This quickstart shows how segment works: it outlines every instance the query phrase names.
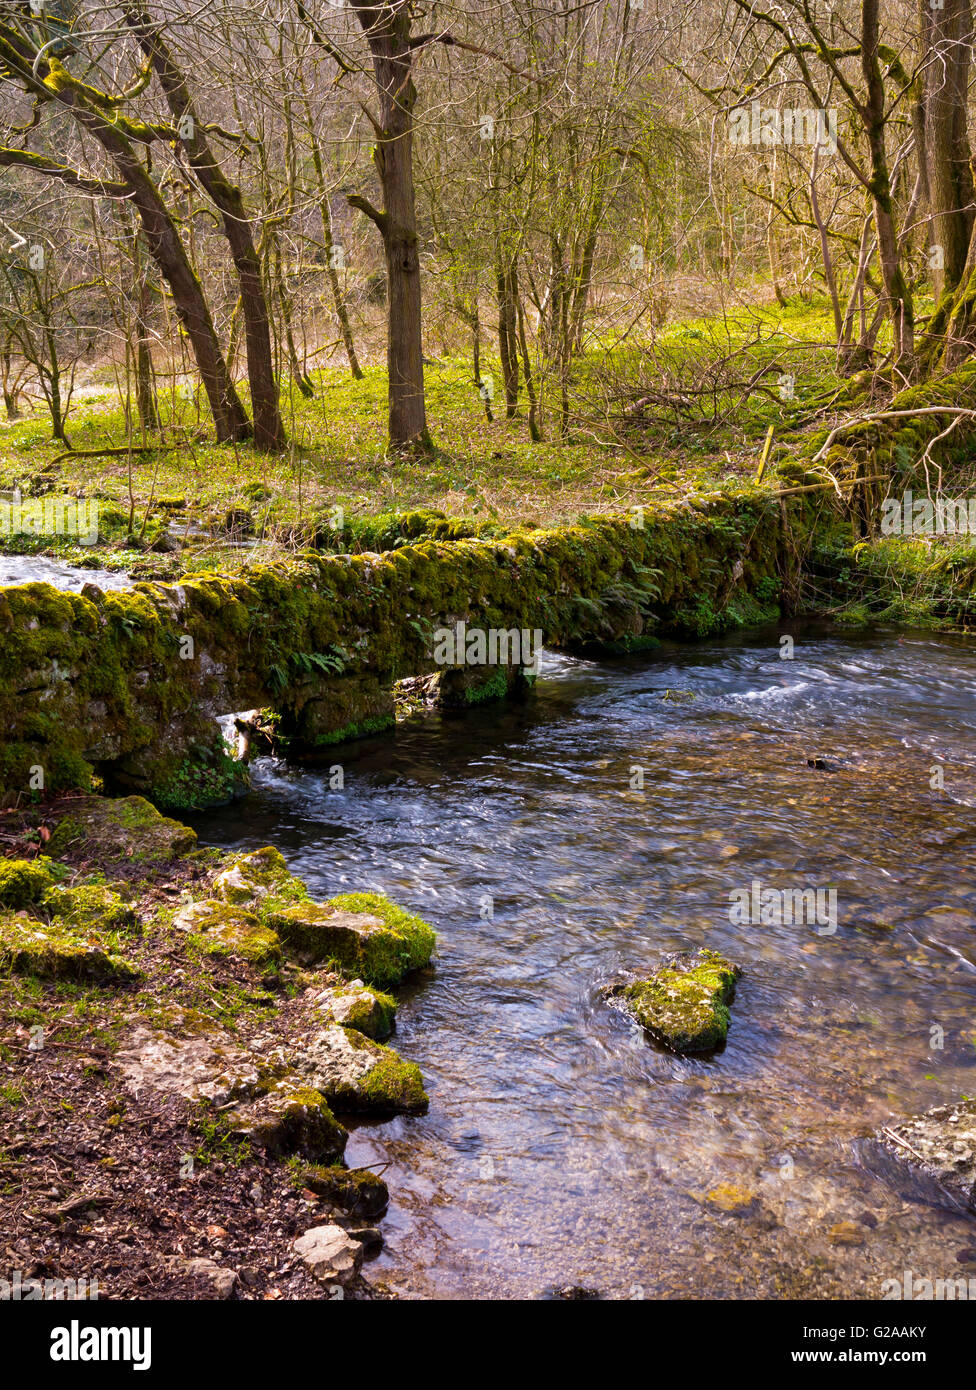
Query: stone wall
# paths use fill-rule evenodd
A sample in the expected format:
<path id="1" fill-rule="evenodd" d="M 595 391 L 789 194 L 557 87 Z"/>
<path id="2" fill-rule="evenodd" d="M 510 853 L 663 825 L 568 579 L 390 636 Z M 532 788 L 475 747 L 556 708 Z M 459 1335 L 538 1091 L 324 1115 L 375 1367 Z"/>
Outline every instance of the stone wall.
<path id="1" fill-rule="evenodd" d="M 541 631 L 545 644 L 591 654 L 638 649 L 657 633 L 697 636 L 774 616 L 787 553 L 780 504 L 757 493 L 661 508 L 642 516 L 588 521 L 563 529 L 524 529 L 501 539 L 422 540 L 382 554 L 304 555 L 287 564 L 250 568 L 233 577 L 202 573 L 177 584 L 142 583 L 127 591 L 106 593 L 89 586 L 78 596 L 35 583 L 0 591 L 0 793 L 10 799 L 42 784 L 45 791 L 89 785 L 92 774 L 144 792 L 165 807 L 189 807 L 225 799 L 232 774 L 214 719 L 233 711 L 265 706 L 277 712 L 285 735 L 312 748 L 379 730 L 393 723 L 393 685 L 400 678 L 436 672 L 434 631 L 464 621 L 469 629 Z M 444 686 L 456 701 L 504 695 L 520 685 L 518 669 L 447 672 Z"/>

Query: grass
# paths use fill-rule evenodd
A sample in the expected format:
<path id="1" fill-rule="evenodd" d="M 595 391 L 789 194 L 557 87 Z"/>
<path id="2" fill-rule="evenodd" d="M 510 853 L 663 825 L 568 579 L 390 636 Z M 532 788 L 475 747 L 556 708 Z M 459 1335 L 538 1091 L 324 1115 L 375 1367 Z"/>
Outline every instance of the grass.
<path id="1" fill-rule="evenodd" d="M 96 563 L 145 571 L 144 577 L 208 567 L 231 569 L 302 542 L 302 526 L 338 507 L 348 516 L 429 507 L 481 521 L 559 523 L 648 503 L 649 497 L 711 488 L 752 476 L 769 423 L 783 431 L 804 414 L 810 398 L 835 386 L 830 316 L 824 305 L 799 303 L 783 308 L 740 309 L 719 318 L 693 320 L 667 328 L 652 344 L 592 345 L 573 370 L 570 431 L 560 438 L 553 384 L 541 382 L 544 441 L 530 441 L 523 401 L 519 416 L 507 421 L 497 399 L 501 378 L 498 364 L 487 358 L 482 369 L 496 382 L 495 419 L 488 421 L 468 362 L 458 357 L 426 366 L 428 416 L 436 449 L 418 458 L 392 456 L 386 449 L 386 374 L 372 366 L 358 383 L 337 366 L 314 373 L 315 395 L 310 400 L 287 384 L 282 397 L 290 444 L 282 456 L 270 456 L 246 447 L 214 445 L 204 404 L 165 393 L 159 404 L 168 438 L 181 438 L 180 448 L 139 455 L 127 456 L 55 459 L 66 450 L 50 440 L 47 417 L 38 411 L 14 422 L 0 422 L 0 487 L 30 494 L 80 492 L 118 507 Z M 716 392 L 713 403 L 732 417 L 721 423 L 676 418 L 666 430 L 622 415 L 621 400 L 661 369 L 696 376 L 705 360 L 731 355 L 734 375 L 748 376 L 770 363 L 795 377 L 795 399 L 784 402 L 775 389 L 736 408 L 735 392 Z M 81 385 L 67 431 L 75 451 L 123 447 L 127 441 L 125 411 L 100 367 L 101 385 Z M 5 549 L 42 550 L 94 563 L 92 551 L 60 540 L 22 535 L 6 539 Z M 179 562 L 158 554 L 166 518 L 191 523 Z M 245 549 L 226 528 L 229 511 L 246 508 L 260 543 Z M 138 544 L 126 543 L 130 516 Z"/>

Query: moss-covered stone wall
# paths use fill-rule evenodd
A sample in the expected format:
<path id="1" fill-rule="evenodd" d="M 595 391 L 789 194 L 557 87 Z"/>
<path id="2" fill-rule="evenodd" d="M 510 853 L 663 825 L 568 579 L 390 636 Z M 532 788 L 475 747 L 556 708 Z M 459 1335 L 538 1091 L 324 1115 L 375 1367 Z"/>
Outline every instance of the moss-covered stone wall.
<path id="1" fill-rule="evenodd" d="M 224 798 L 231 773 L 214 718 L 254 706 L 274 708 L 290 736 L 314 745 L 378 730 L 393 721 L 392 686 L 400 678 L 434 672 L 434 630 L 464 620 L 471 628 L 539 630 L 547 645 L 594 652 L 640 648 L 655 633 L 700 635 L 775 615 L 786 547 L 780 505 L 759 491 L 552 530 L 528 529 L 500 538 L 423 539 L 382 554 L 304 555 L 285 565 L 251 568 L 234 577 L 200 573 L 178 584 L 141 583 L 129 591 L 105 593 L 90 586 L 76 596 L 38 583 L 0 590 L 0 792 L 10 797 L 42 784 L 45 791 L 88 784 L 94 772 L 144 792 L 166 807 L 201 805 Z M 512 680 L 498 681 L 496 669 L 469 698 L 511 690 Z"/>

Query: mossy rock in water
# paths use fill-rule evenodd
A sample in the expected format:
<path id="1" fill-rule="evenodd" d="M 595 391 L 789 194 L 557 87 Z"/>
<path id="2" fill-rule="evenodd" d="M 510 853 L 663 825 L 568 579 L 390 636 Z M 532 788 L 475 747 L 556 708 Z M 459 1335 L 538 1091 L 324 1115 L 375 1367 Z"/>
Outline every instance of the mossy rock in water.
<path id="1" fill-rule="evenodd" d="M 19 916 L 0 919 L 0 966 L 15 973 L 33 975 L 41 978 L 85 981 L 108 984 L 128 984 L 141 978 L 142 971 L 89 935 L 79 936 L 59 923 L 47 924 L 35 919 Z"/>
<path id="2" fill-rule="evenodd" d="M 134 929 L 138 924 L 136 913 L 115 891 L 101 884 L 84 884 L 72 888 L 57 886 L 50 888 L 41 900 L 43 908 L 73 929 L 103 931 L 125 931 Z"/>
<path id="3" fill-rule="evenodd" d="M 176 929 L 188 931 L 188 942 L 205 954 L 225 956 L 240 959 L 259 967 L 276 971 L 282 960 L 281 942 L 275 932 L 263 925 L 257 917 L 242 908 L 211 899 L 185 906 L 173 919 Z"/>
<path id="4" fill-rule="evenodd" d="M 374 1040 L 382 1041 L 392 1034 L 395 1019 L 396 1002 L 392 996 L 370 987 L 357 979 L 348 984 L 333 986 L 322 991 L 315 997 L 314 1008 L 324 1022 L 338 1024 L 355 1030 Z"/>
<path id="5" fill-rule="evenodd" d="M 294 1066 L 314 1088 L 321 1092 L 338 1113 L 370 1113 L 374 1114 L 421 1113 L 427 1109 L 428 1103 L 420 1071 L 416 1064 L 403 1061 L 394 1050 L 374 1042 L 352 1029 L 333 1025 L 304 1042 L 301 1054 L 291 1060 Z"/>
<path id="6" fill-rule="evenodd" d="M 400 909 L 381 894 L 362 893 L 341 895 L 323 904 L 309 902 L 269 912 L 266 920 L 287 946 L 314 962 L 334 961 L 344 970 L 380 987 L 396 984 L 407 973 L 428 964 L 436 939 L 433 930 L 421 919 Z"/>
<path id="7" fill-rule="evenodd" d="M 282 854 L 275 847 L 267 846 L 235 859 L 219 874 L 213 884 L 213 895 L 228 903 L 248 906 L 263 916 L 274 909 L 308 901 L 307 889 L 302 881 L 290 873 Z"/>
<path id="8" fill-rule="evenodd" d="M 298 1169 L 295 1176 L 296 1184 L 326 1199 L 349 1215 L 364 1220 L 374 1220 L 382 1217 L 388 1207 L 389 1199 L 388 1187 L 381 1177 L 367 1169 L 347 1169 L 337 1166 L 308 1165 Z"/>
<path id="9" fill-rule="evenodd" d="M 677 1054 L 710 1051 L 725 1041 L 730 1021 L 729 1005 L 734 997 L 735 983 L 742 973 L 740 969 L 713 951 L 704 948 L 692 953 L 683 953 L 673 957 L 650 978 L 630 984 L 612 986 L 609 993 L 622 999 L 627 1009 L 656 1040 Z"/>
<path id="10" fill-rule="evenodd" d="M 226 1112 L 228 1129 L 240 1137 L 247 1139 L 276 1158 L 298 1156 L 316 1163 L 332 1163 L 341 1158 L 348 1136 L 346 1131 L 336 1120 L 323 1095 L 315 1088 L 293 1086 L 285 1081 L 257 1099 Z"/>
<path id="11" fill-rule="evenodd" d="M 135 862 L 149 865 L 163 863 L 190 853 L 197 845 L 197 835 L 192 829 L 161 815 L 149 801 L 139 796 L 111 799 L 92 796 L 73 801 L 70 808 L 53 833 L 48 845 L 51 854 L 58 857 L 80 852 L 96 853 L 101 862 Z"/>
<path id="12" fill-rule="evenodd" d="M 12 908 L 21 908 L 38 901 L 53 883 L 49 859 L 42 857 L 35 860 L 15 859 L 0 859 L 0 904 Z"/>

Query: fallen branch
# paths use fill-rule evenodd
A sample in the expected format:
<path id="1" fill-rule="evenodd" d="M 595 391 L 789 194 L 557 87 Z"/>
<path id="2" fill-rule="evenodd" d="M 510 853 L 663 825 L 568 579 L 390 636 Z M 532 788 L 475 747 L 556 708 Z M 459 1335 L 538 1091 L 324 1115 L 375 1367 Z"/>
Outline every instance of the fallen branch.
<path id="1" fill-rule="evenodd" d="M 160 444 L 155 445 L 111 447 L 86 450 L 70 450 L 57 456 L 50 461 L 51 465 L 61 462 L 69 458 L 99 457 L 151 453 L 158 451 L 173 451 L 185 446 L 181 444 L 166 445 Z"/>
<path id="2" fill-rule="evenodd" d="M 811 462 L 815 463 L 825 458 L 836 438 L 846 430 L 862 424 L 872 423 L 883 420 L 902 418 L 916 418 L 923 415 L 952 415 L 960 418 L 967 417 L 976 418 L 976 410 L 967 408 L 947 406 L 933 406 L 908 410 L 886 411 L 848 420 L 836 426 L 829 434 L 825 442 Z"/>

